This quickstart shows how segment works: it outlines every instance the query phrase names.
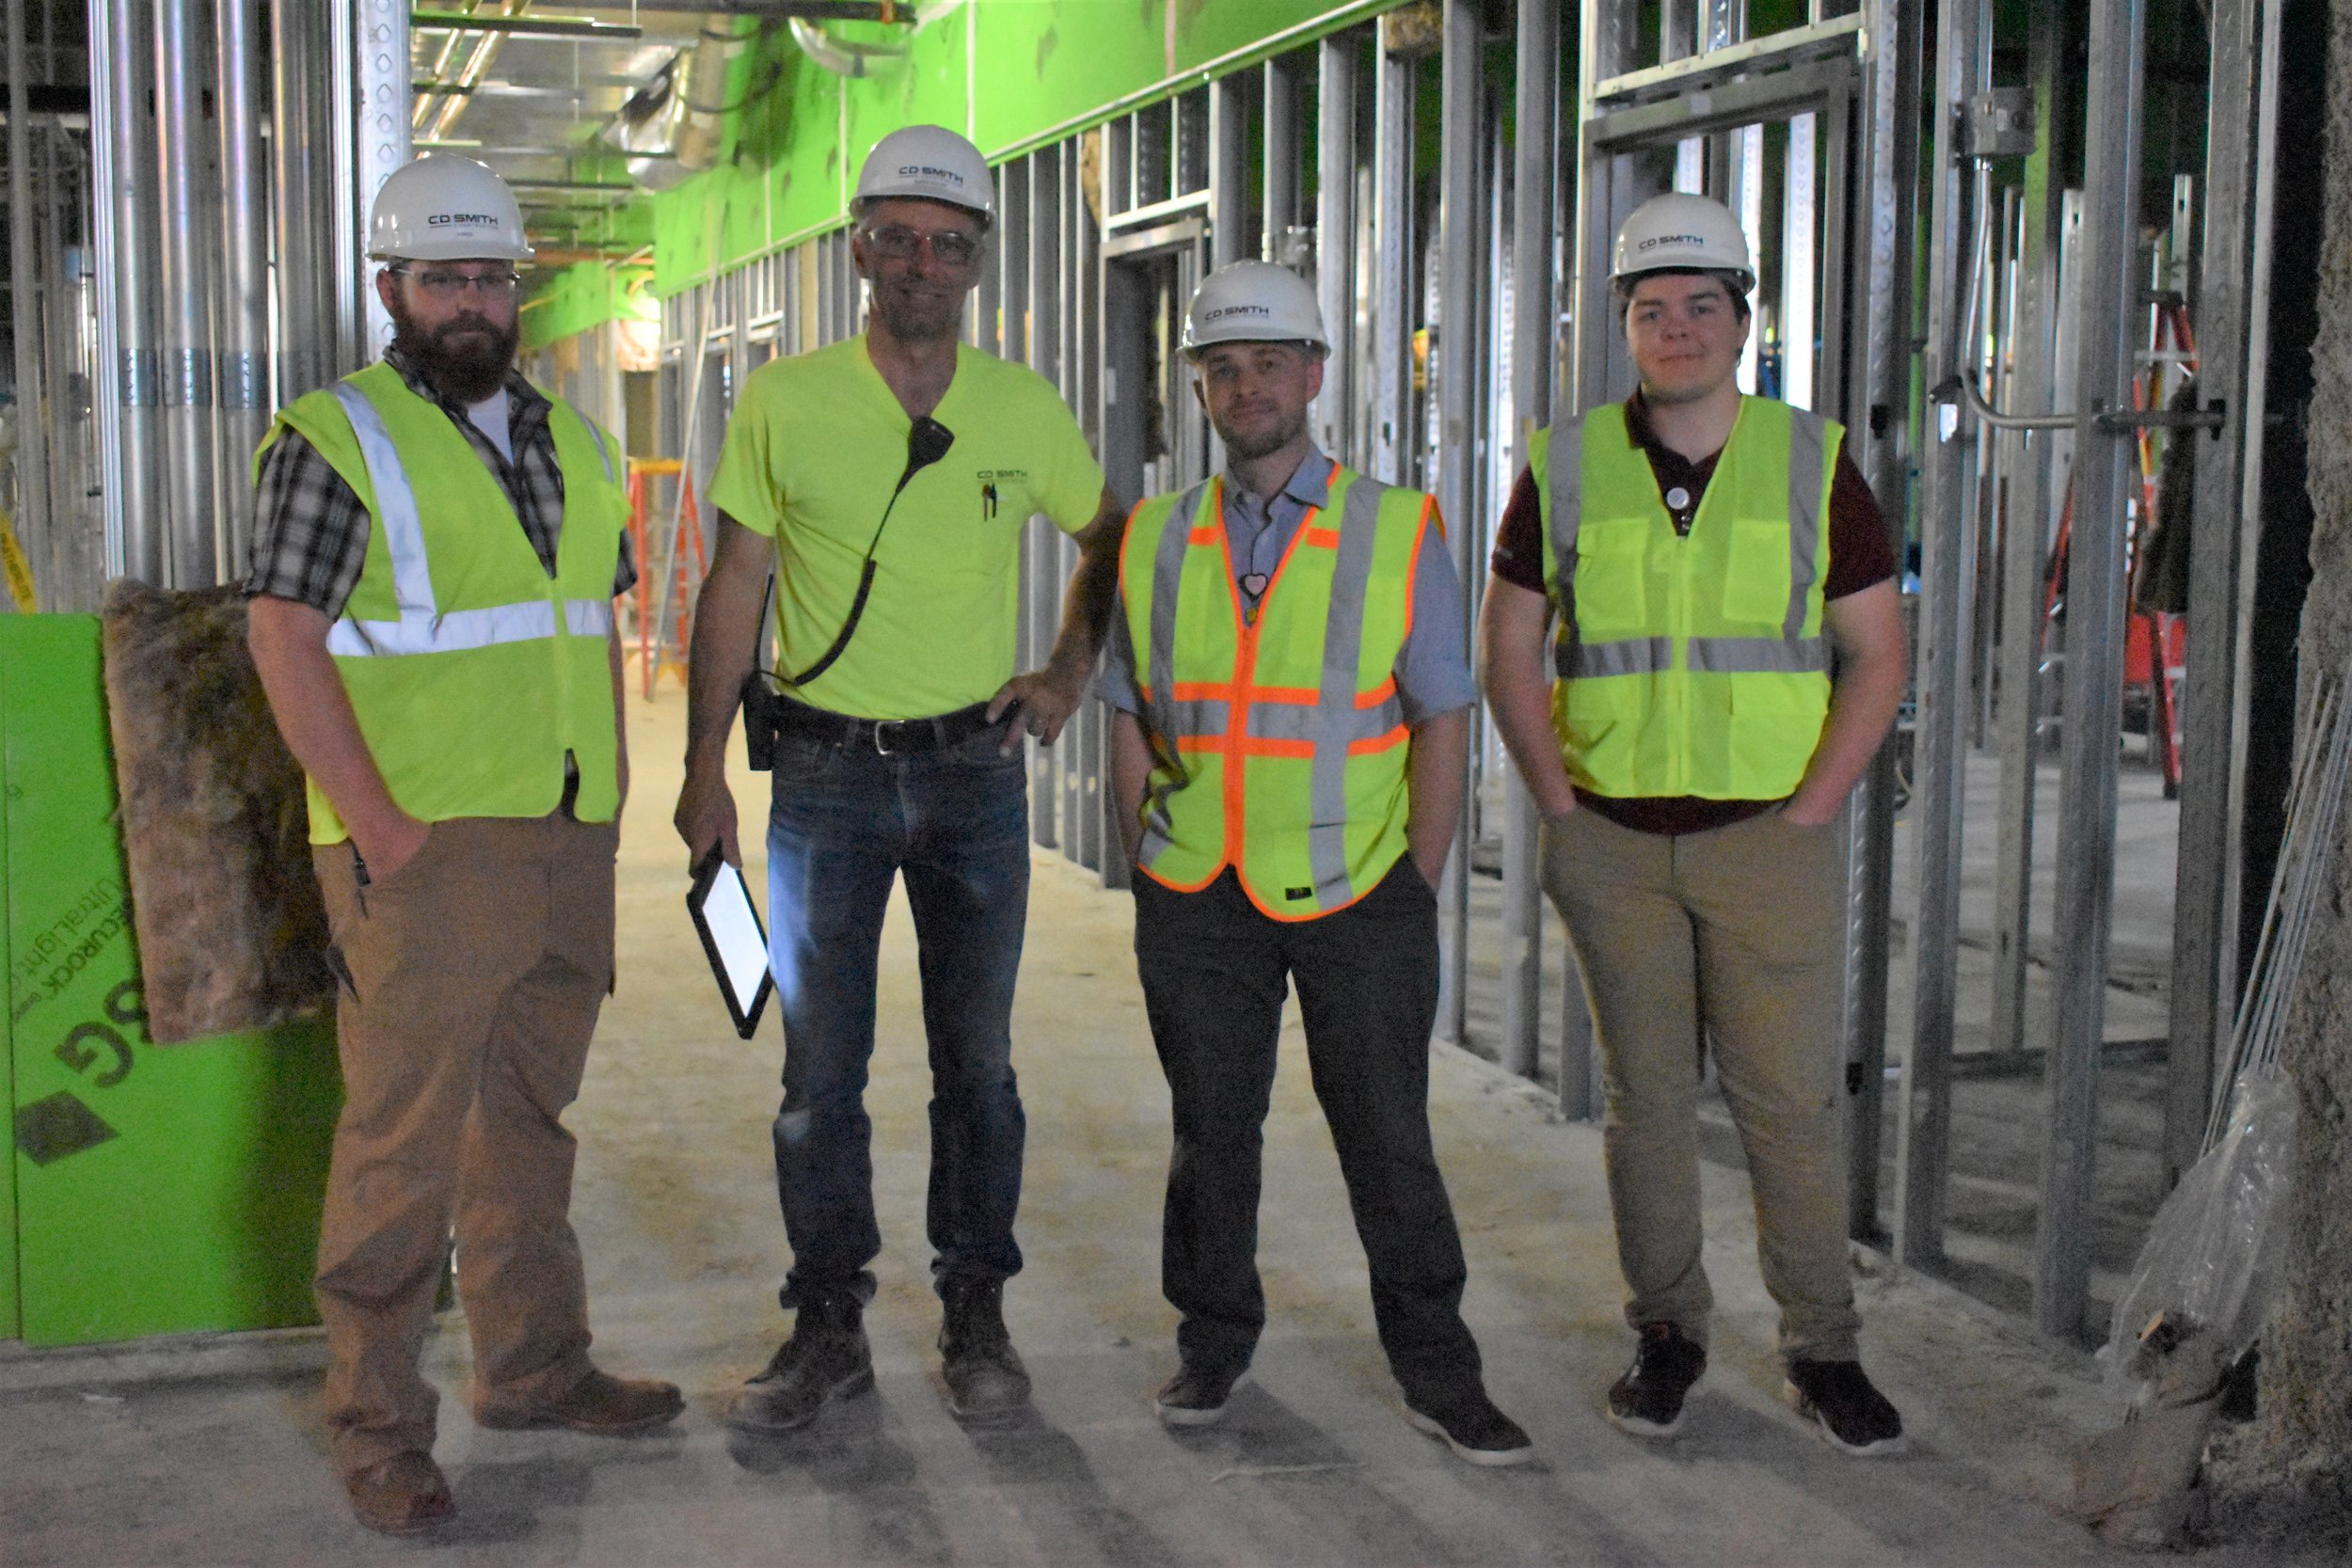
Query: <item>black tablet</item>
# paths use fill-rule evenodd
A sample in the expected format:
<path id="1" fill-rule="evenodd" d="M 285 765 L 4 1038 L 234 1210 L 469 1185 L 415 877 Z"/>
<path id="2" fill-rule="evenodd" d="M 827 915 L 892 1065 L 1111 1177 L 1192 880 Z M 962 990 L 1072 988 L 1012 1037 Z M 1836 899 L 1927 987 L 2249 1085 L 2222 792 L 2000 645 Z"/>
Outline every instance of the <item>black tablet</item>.
<path id="1" fill-rule="evenodd" d="M 753 1038 L 762 1011 L 773 988 L 765 931 L 739 868 L 726 863 L 716 846 L 697 866 L 686 903 L 739 1037 Z"/>

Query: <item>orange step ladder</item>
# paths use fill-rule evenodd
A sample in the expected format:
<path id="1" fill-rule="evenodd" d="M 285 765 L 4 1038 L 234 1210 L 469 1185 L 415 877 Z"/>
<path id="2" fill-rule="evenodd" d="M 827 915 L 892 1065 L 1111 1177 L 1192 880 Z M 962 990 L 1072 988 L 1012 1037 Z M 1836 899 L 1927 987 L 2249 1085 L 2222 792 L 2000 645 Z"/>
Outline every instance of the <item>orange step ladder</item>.
<path id="1" fill-rule="evenodd" d="M 641 664 L 643 695 L 650 699 L 661 666 L 676 668 L 684 680 L 694 591 L 708 566 L 695 490 L 681 459 L 630 457 L 628 461 L 628 524 L 639 574 L 631 597 L 637 657 Z M 671 578 L 656 596 L 654 579 L 659 571 L 646 551 L 650 480 L 674 478 L 680 487 L 673 543 Z M 657 638 L 657 620 L 673 628 L 677 653 L 672 657 L 671 634 Z"/>

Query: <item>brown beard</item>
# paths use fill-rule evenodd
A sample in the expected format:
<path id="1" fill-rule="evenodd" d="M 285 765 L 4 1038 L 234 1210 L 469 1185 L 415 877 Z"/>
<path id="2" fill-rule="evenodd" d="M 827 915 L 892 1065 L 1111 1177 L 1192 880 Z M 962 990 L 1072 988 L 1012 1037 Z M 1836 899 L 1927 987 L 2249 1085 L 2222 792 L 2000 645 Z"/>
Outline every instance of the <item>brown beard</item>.
<path id="1" fill-rule="evenodd" d="M 1303 408 L 1296 419 L 1279 425 L 1264 436 L 1237 442 L 1222 431 L 1218 432 L 1220 439 L 1225 443 L 1229 458 L 1251 461 L 1278 451 L 1302 435 L 1307 427 L 1306 414 Z"/>
<path id="2" fill-rule="evenodd" d="M 420 328 L 396 295 L 389 309 L 394 324 L 393 346 L 434 388 L 451 401 L 471 405 L 498 393 L 515 364 L 518 343 L 518 325 L 502 329 L 484 316 L 470 313 L 459 316 L 432 333 Z M 490 334 L 489 341 L 454 341 L 458 333 L 480 332 Z"/>

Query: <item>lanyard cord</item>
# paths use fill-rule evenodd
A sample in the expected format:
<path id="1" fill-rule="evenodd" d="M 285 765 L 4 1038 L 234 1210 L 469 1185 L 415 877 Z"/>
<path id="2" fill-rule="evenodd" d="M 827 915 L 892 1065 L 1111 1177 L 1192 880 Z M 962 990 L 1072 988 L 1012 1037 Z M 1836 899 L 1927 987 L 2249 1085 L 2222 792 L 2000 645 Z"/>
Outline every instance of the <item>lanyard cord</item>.
<path id="1" fill-rule="evenodd" d="M 876 574 L 875 551 L 897 502 L 917 472 L 942 459 L 953 445 L 954 433 L 928 416 L 916 419 L 909 431 L 907 462 L 873 533 L 862 562 L 860 580 L 851 606 L 837 635 L 823 655 L 798 674 L 787 676 L 774 671 L 780 685 L 801 689 L 825 673 L 846 650 L 863 616 Z M 759 673 L 756 647 L 755 653 L 755 679 Z M 768 597 L 772 598 L 773 576 L 771 572 Z"/>

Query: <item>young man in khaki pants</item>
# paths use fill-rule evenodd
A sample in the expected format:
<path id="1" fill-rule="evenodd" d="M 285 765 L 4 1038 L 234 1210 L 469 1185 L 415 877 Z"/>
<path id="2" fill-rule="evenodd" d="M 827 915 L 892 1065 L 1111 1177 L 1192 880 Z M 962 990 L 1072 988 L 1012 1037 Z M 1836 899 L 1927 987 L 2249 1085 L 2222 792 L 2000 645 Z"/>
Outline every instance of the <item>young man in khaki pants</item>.
<path id="1" fill-rule="evenodd" d="M 1676 193 L 1643 205 L 1619 232 L 1612 288 L 1641 384 L 1636 395 L 1537 435 L 1499 532 L 1480 634 L 1485 688 L 1502 736 L 1545 816 L 1542 879 L 1567 926 L 1585 974 L 1605 1073 L 1607 1170 L 1638 1355 L 1607 1397 L 1610 1418 L 1630 1433 L 1663 1438 L 1680 1428 L 1685 1396 L 1704 1370 L 1711 1295 L 1703 1266 L 1695 1108 L 1703 1037 L 1712 1051 L 1753 1180 L 1763 1276 L 1780 1309 L 1787 1398 L 1843 1450 L 1877 1455 L 1900 1446 L 1900 1417 L 1861 1370 L 1848 1253 L 1838 1047 L 1846 799 L 1894 719 L 1907 667 L 1890 546 L 1870 493 L 1842 451 L 1840 425 L 1737 388 L 1753 276 L 1743 231 L 1720 202 Z M 1559 619 L 1547 678 L 1545 633 L 1555 610 Z"/>

